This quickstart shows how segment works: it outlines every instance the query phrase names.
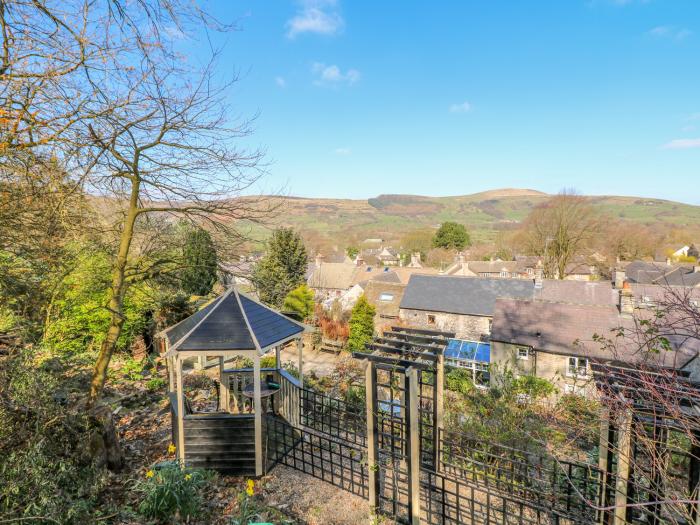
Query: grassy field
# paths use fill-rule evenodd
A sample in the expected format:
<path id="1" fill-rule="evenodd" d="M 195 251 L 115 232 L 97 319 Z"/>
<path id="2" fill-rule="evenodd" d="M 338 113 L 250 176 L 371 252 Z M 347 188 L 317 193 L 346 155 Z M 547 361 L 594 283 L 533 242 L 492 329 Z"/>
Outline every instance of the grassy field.
<path id="1" fill-rule="evenodd" d="M 271 222 L 271 226 L 290 226 L 302 232 L 306 238 L 322 244 L 330 242 L 341 246 L 371 237 L 394 241 L 407 231 L 423 228 L 435 228 L 444 221 L 454 221 L 465 224 L 475 242 L 492 241 L 498 232 L 516 228 L 535 206 L 545 201 L 550 196 L 534 190 L 502 189 L 462 196 L 430 197 L 407 195 L 383 195 L 366 200 L 303 198 L 291 197 L 285 199 L 276 218 Z M 646 225 L 658 223 L 680 228 L 691 225 L 700 225 L 700 206 L 649 198 L 613 196 L 591 196 L 591 203 L 603 213 L 615 218 Z M 260 239 L 267 237 L 269 229 L 254 225 L 247 225 L 253 238 Z"/>

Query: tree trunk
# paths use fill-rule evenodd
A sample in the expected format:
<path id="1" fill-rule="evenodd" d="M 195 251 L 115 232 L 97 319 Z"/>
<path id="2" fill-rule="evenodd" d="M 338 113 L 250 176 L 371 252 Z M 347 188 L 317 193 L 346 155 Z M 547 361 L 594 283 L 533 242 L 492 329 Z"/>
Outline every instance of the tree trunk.
<path id="1" fill-rule="evenodd" d="M 94 368 L 88 401 L 88 407 L 92 407 L 101 395 L 106 379 L 109 364 L 114 351 L 124 323 L 123 306 L 123 301 L 128 286 L 125 278 L 125 274 L 131 242 L 133 237 L 135 222 L 138 215 L 138 208 L 139 184 L 138 180 L 132 180 L 131 192 L 129 202 L 129 206 L 121 234 L 119 248 L 112 274 L 112 282 L 108 307 L 111 313 L 110 324 L 103 342 Z"/>

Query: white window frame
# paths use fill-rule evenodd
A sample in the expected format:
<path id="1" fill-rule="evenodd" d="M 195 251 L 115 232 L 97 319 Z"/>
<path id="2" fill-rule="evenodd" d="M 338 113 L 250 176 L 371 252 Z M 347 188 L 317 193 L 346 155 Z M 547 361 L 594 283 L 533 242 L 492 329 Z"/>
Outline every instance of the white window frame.
<path id="1" fill-rule="evenodd" d="M 567 377 L 585 379 L 589 377 L 588 372 L 589 361 L 588 358 L 578 357 L 569 357 L 567 363 Z M 580 364 L 585 361 L 585 366 Z M 583 367 L 583 373 L 580 372 Z"/>
<path id="2" fill-rule="evenodd" d="M 530 347 L 518 346 L 516 352 L 516 356 L 518 360 L 524 361 L 528 361 L 530 356 L 531 351 Z M 521 355 L 521 351 L 522 351 L 526 352 L 524 356 Z"/>

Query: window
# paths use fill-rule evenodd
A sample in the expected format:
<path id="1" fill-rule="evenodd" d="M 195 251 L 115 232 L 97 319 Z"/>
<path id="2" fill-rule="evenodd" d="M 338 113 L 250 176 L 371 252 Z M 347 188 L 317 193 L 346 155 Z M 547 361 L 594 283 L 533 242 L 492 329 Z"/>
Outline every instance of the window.
<path id="1" fill-rule="evenodd" d="M 493 320 L 491 319 L 489 319 L 488 322 L 488 333 L 489 335 L 492 331 Z"/>
<path id="2" fill-rule="evenodd" d="M 381 293 L 379 299 L 380 301 L 387 302 L 391 301 L 394 299 L 394 295 L 389 293 Z"/>
<path id="3" fill-rule="evenodd" d="M 500 273 L 500 277 L 503 278 L 507 278 L 509 275 L 507 271 L 501 271 Z"/>
<path id="4" fill-rule="evenodd" d="M 435 315 L 428 315 L 427 318 L 427 323 L 431 325 L 433 325 L 437 322 L 436 321 Z"/>
<path id="5" fill-rule="evenodd" d="M 569 360 L 567 372 L 567 375 L 571 377 L 576 377 L 583 378 L 587 377 L 588 371 L 588 361 L 586 358 L 570 357 Z"/>
<path id="6" fill-rule="evenodd" d="M 528 347 L 518 347 L 517 350 L 517 359 L 520 360 L 528 360 L 530 352 Z"/>
<path id="7" fill-rule="evenodd" d="M 526 270 L 527 275 L 533 275 L 534 273 L 534 269 L 530 267 L 529 266 Z"/>

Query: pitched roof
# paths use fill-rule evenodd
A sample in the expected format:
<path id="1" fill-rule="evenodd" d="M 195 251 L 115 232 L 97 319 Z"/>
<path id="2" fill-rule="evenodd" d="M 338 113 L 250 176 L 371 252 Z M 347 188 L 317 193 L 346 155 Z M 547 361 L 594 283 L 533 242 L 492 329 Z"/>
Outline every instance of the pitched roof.
<path id="1" fill-rule="evenodd" d="M 530 280 L 466 277 L 418 275 L 412 275 L 409 281 L 400 306 L 405 309 L 412 309 L 469 315 L 492 316 L 496 300 L 501 297 L 522 298 L 532 298 L 534 287 L 534 283 Z"/>
<path id="2" fill-rule="evenodd" d="M 467 264 L 469 270 L 476 274 L 483 273 L 499 273 L 503 271 L 510 273 L 517 272 L 518 270 L 518 265 L 517 261 L 468 261 Z"/>
<path id="3" fill-rule="evenodd" d="M 662 263 L 650 263 L 642 261 L 635 261 L 626 265 L 625 269 L 626 279 L 632 283 L 643 284 L 657 284 L 675 286 L 687 286 L 694 287 L 700 285 L 700 272 L 695 271 L 694 266 L 689 264 L 679 264 L 673 265 Z"/>
<path id="4" fill-rule="evenodd" d="M 618 293 L 609 281 L 586 281 L 564 280 L 552 280 L 548 279 L 542 281 L 542 287 L 535 289 L 534 298 L 543 300 L 568 303 L 581 304 L 600 304 L 604 305 L 617 304 L 618 300 Z"/>
<path id="5" fill-rule="evenodd" d="M 314 268 L 308 280 L 308 285 L 313 288 L 348 289 L 354 284 L 353 280 L 353 276 L 357 268 L 355 265 L 344 263 L 325 263 L 325 262 Z"/>
<path id="6" fill-rule="evenodd" d="M 496 303 L 490 340 L 529 346 L 537 350 L 558 354 L 579 356 L 628 362 L 640 362 L 643 357 L 639 348 L 629 336 L 617 340 L 613 332 L 622 327 L 628 329 L 634 329 L 634 319 L 620 315 L 619 311 L 614 305 L 581 305 L 542 301 L 499 299 Z M 680 339 L 669 337 L 674 351 L 661 351 L 655 358 L 656 364 L 669 367 L 681 368 L 697 355 L 700 348 L 700 340 L 689 338 Z M 602 343 L 594 341 L 595 334 L 616 341 L 616 355 L 612 354 L 611 350 L 603 347 Z"/>
<path id="7" fill-rule="evenodd" d="M 191 316 L 164 331 L 163 334 L 168 341 L 171 351 L 200 350 L 206 351 L 221 350 L 263 350 L 304 331 L 304 326 L 238 292 L 234 287 Z"/>

